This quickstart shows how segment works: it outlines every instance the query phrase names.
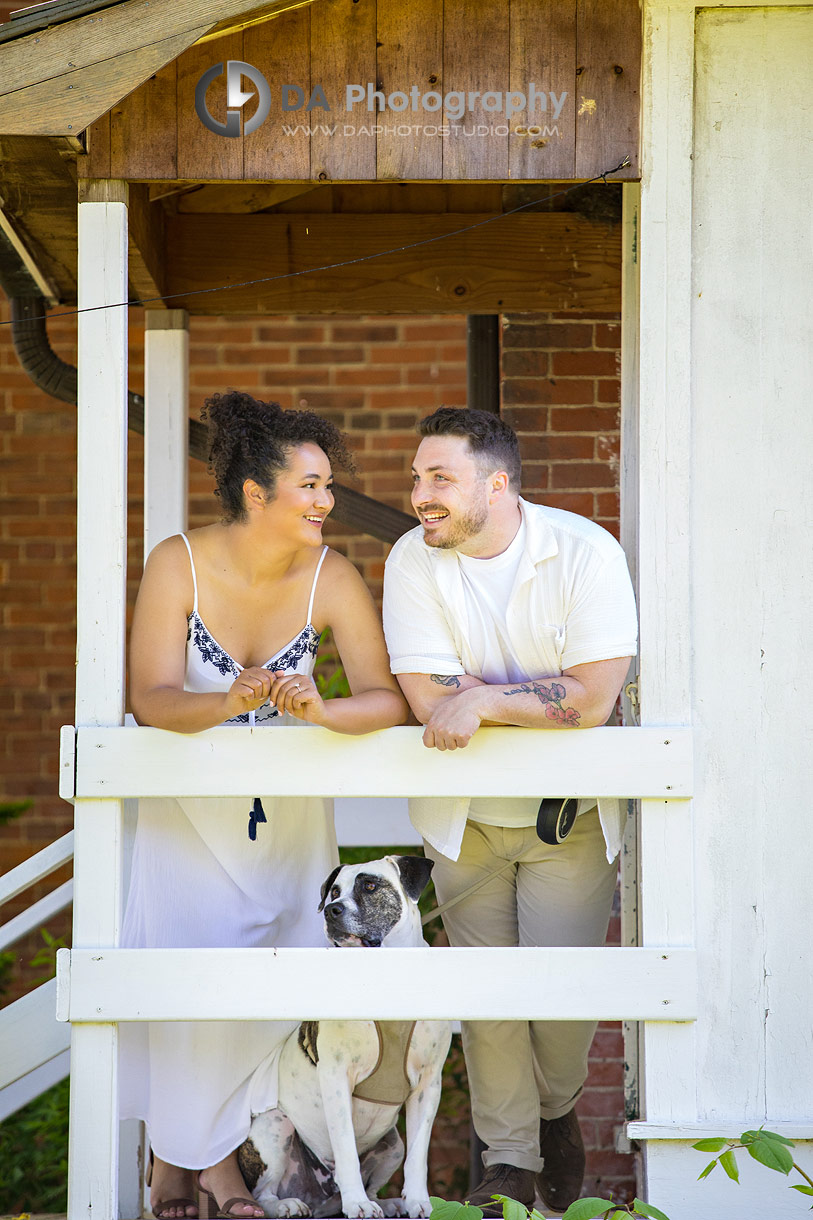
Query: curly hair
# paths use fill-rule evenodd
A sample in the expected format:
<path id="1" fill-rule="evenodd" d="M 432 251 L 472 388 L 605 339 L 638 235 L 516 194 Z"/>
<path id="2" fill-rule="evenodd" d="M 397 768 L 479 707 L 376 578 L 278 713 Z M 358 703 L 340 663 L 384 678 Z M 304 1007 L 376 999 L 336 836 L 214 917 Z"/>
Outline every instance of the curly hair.
<path id="1" fill-rule="evenodd" d="M 496 414 L 472 408 L 442 407 L 417 422 L 416 428 L 421 437 L 447 435 L 461 436 L 467 439 L 471 453 L 475 457 L 481 476 L 486 477 L 497 469 L 506 470 L 512 490 L 518 493 L 521 486 L 521 463 L 518 439 L 512 428 Z"/>
<path id="2" fill-rule="evenodd" d="M 342 434 L 336 426 L 313 412 L 305 410 L 283 410 L 278 403 L 261 401 L 246 393 L 232 390 L 225 393 L 218 393 L 206 399 L 200 419 L 208 425 L 209 469 L 214 475 L 216 484 L 215 494 L 220 498 L 227 522 L 243 522 L 247 516 L 242 487 L 246 479 L 253 479 L 272 498 L 279 473 L 287 467 L 291 450 L 310 442 L 322 449 L 332 465 L 353 473 L 355 466 Z"/>

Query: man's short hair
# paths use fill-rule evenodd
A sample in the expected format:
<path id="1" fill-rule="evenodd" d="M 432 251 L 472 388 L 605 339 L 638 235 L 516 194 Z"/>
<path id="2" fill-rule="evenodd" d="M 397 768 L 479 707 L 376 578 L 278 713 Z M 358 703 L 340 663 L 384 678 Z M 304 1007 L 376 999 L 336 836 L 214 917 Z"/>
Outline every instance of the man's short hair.
<path id="1" fill-rule="evenodd" d="M 497 414 L 477 409 L 442 407 L 416 423 L 417 430 L 421 437 L 450 435 L 465 437 L 482 476 L 486 477 L 498 469 L 506 471 L 512 491 L 519 493 L 521 485 L 521 462 L 517 436 L 511 427 Z"/>

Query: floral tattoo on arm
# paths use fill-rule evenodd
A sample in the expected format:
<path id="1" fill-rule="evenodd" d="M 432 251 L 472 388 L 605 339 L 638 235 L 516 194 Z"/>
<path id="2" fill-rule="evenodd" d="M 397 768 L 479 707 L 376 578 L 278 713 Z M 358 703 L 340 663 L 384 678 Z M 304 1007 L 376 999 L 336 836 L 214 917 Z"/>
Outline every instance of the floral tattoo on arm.
<path id="1" fill-rule="evenodd" d="M 580 713 L 573 707 L 566 708 L 562 707 L 562 701 L 566 696 L 566 688 L 560 684 L 554 682 L 548 686 L 536 681 L 524 683 L 514 689 L 504 691 L 504 695 L 534 694 L 542 704 L 546 706 L 546 717 L 564 726 L 579 727 Z"/>
<path id="2" fill-rule="evenodd" d="M 443 686 L 456 688 L 460 687 L 460 681 L 458 677 L 454 675 L 448 675 L 432 674 L 430 676 L 430 680 L 435 683 Z"/>

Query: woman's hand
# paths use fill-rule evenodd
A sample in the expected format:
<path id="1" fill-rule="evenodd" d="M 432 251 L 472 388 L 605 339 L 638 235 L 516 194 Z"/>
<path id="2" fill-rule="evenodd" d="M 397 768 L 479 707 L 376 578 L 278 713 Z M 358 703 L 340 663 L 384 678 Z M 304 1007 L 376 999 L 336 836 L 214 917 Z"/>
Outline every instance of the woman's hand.
<path id="1" fill-rule="evenodd" d="M 325 704 L 318 692 L 313 680 L 302 674 L 287 674 L 282 671 L 275 671 L 272 676 L 270 698 L 281 714 L 287 712 L 301 720 L 320 725 L 325 722 Z"/>
<path id="2" fill-rule="evenodd" d="M 243 669 L 231 686 L 225 696 L 225 709 L 224 720 L 249 712 L 258 710 L 268 699 L 271 692 L 274 676 L 271 672 L 261 667 L 256 666 Z"/>

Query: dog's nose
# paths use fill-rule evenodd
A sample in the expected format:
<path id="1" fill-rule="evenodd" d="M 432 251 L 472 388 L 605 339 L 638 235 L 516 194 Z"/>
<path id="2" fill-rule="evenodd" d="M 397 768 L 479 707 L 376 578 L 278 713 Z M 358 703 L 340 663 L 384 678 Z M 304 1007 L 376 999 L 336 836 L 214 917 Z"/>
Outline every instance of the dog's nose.
<path id="1" fill-rule="evenodd" d="M 325 908 L 325 913 L 326 917 L 336 918 L 342 915 L 344 911 L 344 904 L 338 901 L 334 901 L 327 904 Z"/>

